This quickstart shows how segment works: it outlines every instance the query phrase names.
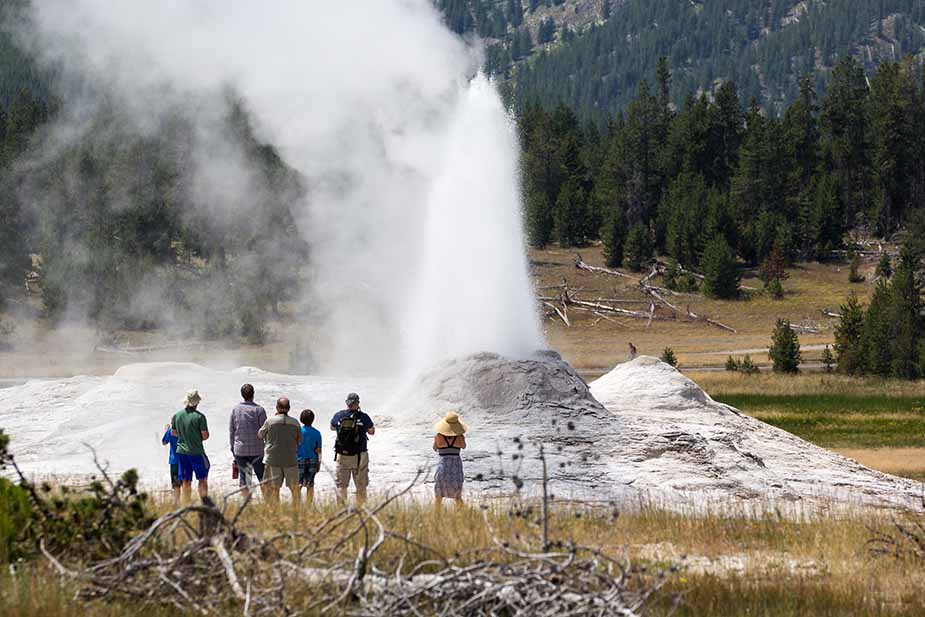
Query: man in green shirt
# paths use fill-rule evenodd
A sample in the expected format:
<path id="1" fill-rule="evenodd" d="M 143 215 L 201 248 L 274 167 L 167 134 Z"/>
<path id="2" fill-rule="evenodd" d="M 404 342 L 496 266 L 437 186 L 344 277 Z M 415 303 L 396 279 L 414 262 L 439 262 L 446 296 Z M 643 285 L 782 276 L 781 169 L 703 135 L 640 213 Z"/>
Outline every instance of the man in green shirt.
<path id="1" fill-rule="evenodd" d="M 191 390 L 187 393 L 184 403 L 184 409 L 174 415 L 171 422 L 171 434 L 178 438 L 176 451 L 178 467 L 178 476 L 181 483 L 181 492 L 184 499 L 188 501 L 191 496 L 191 483 L 194 474 L 198 482 L 198 490 L 200 497 L 204 497 L 208 491 L 208 483 L 207 479 L 210 465 L 202 443 L 210 437 L 206 418 L 197 408 L 201 398 L 197 390 Z"/>

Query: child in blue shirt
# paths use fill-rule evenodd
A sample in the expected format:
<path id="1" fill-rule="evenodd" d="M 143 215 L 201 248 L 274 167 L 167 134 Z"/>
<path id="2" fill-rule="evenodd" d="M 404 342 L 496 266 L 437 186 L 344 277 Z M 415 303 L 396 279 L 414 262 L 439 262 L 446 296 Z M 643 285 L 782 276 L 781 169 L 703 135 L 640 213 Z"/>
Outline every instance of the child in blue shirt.
<path id="1" fill-rule="evenodd" d="M 303 438 L 297 454 L 299 471 L 299 481 L 300 487 L 305 487 L 307 491 L 307 503 L 311 504 L 313 500 L 315 477 L 320 468 L 320 458 L 322 446 L 322 437 L 320 432 L 312 426 L 315 416 L 314 411 L 305 408 L 300 415 L 300 420 L 303 425 L 301 429 Z"/>
<path id="2" fill-rule="evenodd" d="M 172 435 L 171 424 L 166 424 L 166 431 L 162 439 L 162 445 L 169 445 L 169 462 L 171 482 L 175 503 L 179 503 L 180 499 L 180 490 L 181 484 L 178 475 L 178 464 L 176 454 L 178 440 L 178 436 Z"/>

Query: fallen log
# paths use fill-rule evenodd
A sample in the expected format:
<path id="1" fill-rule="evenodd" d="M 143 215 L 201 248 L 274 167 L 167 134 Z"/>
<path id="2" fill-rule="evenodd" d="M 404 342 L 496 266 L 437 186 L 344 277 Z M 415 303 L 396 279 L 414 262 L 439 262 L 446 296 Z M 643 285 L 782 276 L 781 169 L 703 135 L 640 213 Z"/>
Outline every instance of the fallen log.
<path id="1" fill-rule="evenodd" d="M 580 254 L 577 254 L 576 264 L 576 268 L 584 271 L 618 277 L 626 279 L 638 284 L 640 281 L 636 278 L 618 271 L 598 266 L 593 266 L 584 262 Z"/>

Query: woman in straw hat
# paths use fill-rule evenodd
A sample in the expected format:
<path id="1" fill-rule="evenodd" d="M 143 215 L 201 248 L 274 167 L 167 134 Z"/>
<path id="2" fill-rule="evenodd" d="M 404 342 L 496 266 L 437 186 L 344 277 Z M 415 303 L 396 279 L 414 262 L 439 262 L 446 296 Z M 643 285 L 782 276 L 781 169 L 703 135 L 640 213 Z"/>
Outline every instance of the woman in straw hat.
<path id="1" fill-rule="evenodd" d="M 438 463 L 435 475 L 435 504 L 438 509 L 442 506 L 442 498 L 452 498 L 459 504 L 463 504 L 462 495 L 462 490 L 464 479 L 463 468 L 460 453 L 466 446 L 465 434 L 468 429 L 455 412 L 448 412 L 444 418 L 435 424 L 436 433 L 433 444 L 433 449 L 438 453 Z"/>

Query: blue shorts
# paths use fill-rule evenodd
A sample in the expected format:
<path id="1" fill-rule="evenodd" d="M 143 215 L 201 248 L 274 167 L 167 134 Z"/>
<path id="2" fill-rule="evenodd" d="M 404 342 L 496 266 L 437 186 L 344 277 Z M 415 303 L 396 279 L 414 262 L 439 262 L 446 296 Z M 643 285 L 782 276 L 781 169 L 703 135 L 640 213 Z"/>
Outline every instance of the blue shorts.
<path id="1" fill-rule="evenodd" d="M 320 468 L 320 461 L 317 459 L 303 459 L 298 460 L 299 476 L 299 484 L 303 487 L 313 487 L 316 474 L 317 474 Z"/>
<path id="2" fill-rule="evenodd" d="M 203 480 L 207 478 L 210 466 L 208 459 L 205 455 L 189 455 L 177 453 L 176 458 L 178 465 L 178 478 L 180 482 L 187 482 L 192 481 L 194 473 L 197 480 Z"/>

